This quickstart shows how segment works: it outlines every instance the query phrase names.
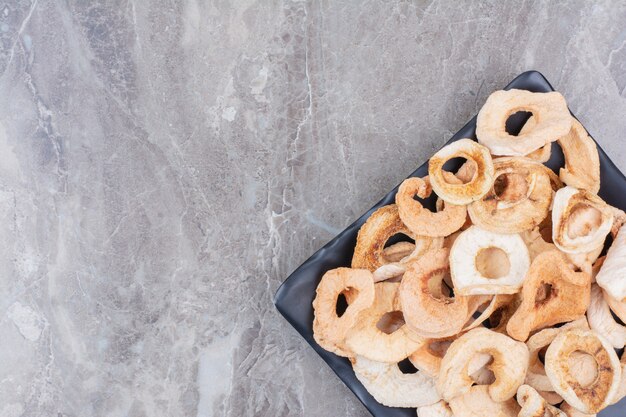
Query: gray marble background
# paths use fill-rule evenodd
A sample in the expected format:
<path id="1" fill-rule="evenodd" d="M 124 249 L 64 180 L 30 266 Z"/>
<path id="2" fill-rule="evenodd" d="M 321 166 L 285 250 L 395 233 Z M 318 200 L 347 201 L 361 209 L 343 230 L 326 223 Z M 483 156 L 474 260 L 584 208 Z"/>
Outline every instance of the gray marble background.
<path id="1" fill-rule="evenodd" d="M 0 416 L 109 416 L 367 416 L 367 412 L 271 305 L 274 291 L 292 270 L 368 208 L 438 148 L 478 110 L 487 96 L 524 70 L 539 69 L 568 98 L 570 106 L 622 170 L 626 170 L 626 4 L 616 1 L 492 1 L 461 8 L 451 1 L 405 1 L 133 0 L 116 1 L 14 0 L 0 5 Z"/>

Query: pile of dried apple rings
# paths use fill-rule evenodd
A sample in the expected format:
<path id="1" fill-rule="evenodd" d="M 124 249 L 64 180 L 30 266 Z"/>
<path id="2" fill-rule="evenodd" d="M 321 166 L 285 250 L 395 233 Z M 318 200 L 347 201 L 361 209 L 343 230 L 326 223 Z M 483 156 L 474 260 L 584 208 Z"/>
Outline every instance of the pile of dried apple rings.
<path id="1" fill-rule="evenodd" d="M 626 354 L 620 359 L 616 351 L 626 345 L 626 213 L 605 203 L 597 194 L 600 188 L 600 168 L 597 148 L 581 124 L 570 115 L 564 97 L 557 92 L 535 93 L 523 90 L 496 91 L 488 98 L 477 117 L 477 142 L 463 138 L 442 148 L 429 161 L 428 177 L 406 179 L 400 186 L 394 203 L 377 209 L 359 231 L 351 267 L 333 269 L 324 274 L 315 293 L 313 330 L 316 342 L 326 350 L 350 359 L 356 376 L 378 402 L 387 406 L 416 408 L 419 416 L 590 416 L 626 397 Z M 564 152 L 565 164 L 558 175 L 545 166 L 555 140 Z M 510 134 L 506 127 L 507 119 L 520 111 L 531 114 L 517 135 Z M 455 173 L 444 170 L 444 165 L 454 157 L 466 160 Z M 408 359 L 418 372 L 404 373 L 397 364 Z M 423 206 L 423 200 L 436 194 L 436 212 Z M 391 238 L 401 234 L 412 240 L 389 243 Z M 611 241 L 605 256 L 601 255 Z"/>

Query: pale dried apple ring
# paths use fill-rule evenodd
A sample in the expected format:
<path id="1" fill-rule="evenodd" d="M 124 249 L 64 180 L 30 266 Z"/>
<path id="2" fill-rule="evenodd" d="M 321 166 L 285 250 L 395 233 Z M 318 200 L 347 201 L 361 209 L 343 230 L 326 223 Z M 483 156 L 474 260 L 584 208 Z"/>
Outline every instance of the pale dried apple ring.
<path id="1" fill-rule="evenodd" d="M 405 225 L 416 235 L 435 237 L 444 237 L 453 233 L 462 227 L 465 222 L 467 213 L 466 207 L 461 205 L 456 205 L 444 202 L 444 206 L 442 211 L 432 212 L 428 209 L 423 207 L 421 203 L 413 198 L 416 195 L 421 198 L 427 198 L 431 193 L 431 189 L 428 177 L 422 178 L 413 177 L 405 180 L 400 186 L 396 195 L 395 200 L 398 207 L 400 217 Z M 444 171 L 444 177 L 448 184 L 461 184 L 460 180 L 450 173 Z"/>
<path id="2" fill-rule="evenodd" d="M 540 331 L 531 336 L 526 343 L 529 350 L 529 365 L 526 376 L 525 384 L 529 385 L 538 391 L 545 391 L 549 392 L 553 390 L 552 384 L 546 374 L 544 366 L 540 359 L 540 352 L 548 347 L 556 337 L 560 333 L 572 328 L 578 328 L 589 329 L 589 326 L 585 318 L 568 323 L 560 328 L 548 328 Z"/>
<path id="3" fill-rule="evenodd" d="M 449 405 L 453 413 L 454 417 L 517 417 L 520 408 L 516 401 L 512 398 L 502 402 L 495 401 L 490 397 L 487 385 L 477 385 L 471 387 L 467 393 L 451 399 Z"/>
<path id="4" fill-rule="evenodd" d="M 568 417 L 565 413 L 547 402 L 535 389 L 528 385 L 521 385 L 517 391 L 517 400 L 522 410 L 519 412 L 518 417 Z"/>
<path id="5" fill-rule="evenodd" d="M 401 262 L 403 262 L 410 258 L 418 257 L 426 251 L 432 248 L 441 247 L 443 244 L 443 238 L 433 238 L 414 235 L 406 226 L 399 217 L 398 208 L 394 203 L 380 208 L 375 211 L 362 226 L 359 231 L 352 261 L 352 268 L 361 268 L 374 271 L 381 266 L 390 262 L 385 256 L 389 256 L 390 251 L 385 252 L 385 244 L 391 237 L 397 234 L 404 234 L 415 240 L 415 244 L 413 252 Z"/>
<path id="6" fill-rule="evenodd" d="M 616 300 L 623 301 L 626 297 L 626 279 L 623 278 L 626 276 L 626 224 L 620 228 L 620 229 L 607 253 L 606 257 L 596 277 L 597 282 L 607 293 L 611 297 Z"/>
<path id="7" fill-rule="evenodd" d="M 354 326 L 359 319 L 359 314 L 373 304 L 375 295 L 374 284 L 371 272 L 363 269 L 338 268 L 329 271 L 324 274 L 316 290 L 316 296 L 313 302 L 314 316 L 313 326 L 314 338 L 319 345 L 325 349 L 341 356 L 351 356 L 352 352 L 345 347 L 344 342 L 348 330 Z M 349 290 L 351 297 L 350 303 L 344 313 L 339 317 L 336 311 L 337 299 L 341 293 Z"/>
<path id="8" fill-rule="evenodd" d="M 535 228 L 548 214 L 552 200 L 552 190 L 550 180 L 542 164 L 523 158 L 500 158 L 494 160 L 495 176 L 494 184 L 486 195 L 468 206 L 468 212 L 474 224 L 486 230 L 498 233 L 518 233 Z"/>
<path id="9" fill-rule="evenodd" d="M 443 296 L 439 291 L 443 277 L 449 270 L 448 257 L 449 251 L 443 248 L 428 252 L 422 257 L 410 265 L 403 277 L 399 292 L 399 299 L 406 323 L 411 329 L 421 336 L 428 338 L 439 338 L 451 336 L 460 332 L 466 322 L 468 309 L 468 297 L 457 296 L 453 299 Z"/>
<path id="10" fill-rule="evenodd" d="M 583 316 L 589 304 L 591 279 L 590 275 L 584 272 L 575 272 L 569 265 L 562 254 L 556 250 L 542 253 L 534 259 L 526 276 L 521 293 L 522 302 L 507 324 L 507 333 L 516 340 L 526 341 L 531 331 L 542 329 L 552 325 L 577 319 Z"/>
<path id="11" fill-rule="evenodd" d="M 438 376 L 442 360 L 449 347 L 456 338 L 459 338 L 456 335 L 452 337 L 439 339 L 426 339 L 423 345 L 410 355 L 408 359 L 414 367 L 430 376 L 434 377 Z"/>
<path id="12" fill-rule="evenodd" d="M 578 120 L 572 118 L 572 126 L 568 134 L 564 135 L 557 140 L 563 151 L 565 162 L 565 166 L 559 170 L 559 175 L 565 184 L 580 189 L 584 189 L 592 193 L 597 194 L 600 188 L 600 165 L 598 151 L 595 143 Z"/>
<path id="13" fill-rule="evenodd" d="M 561 251 L 569 253 L 578 253 L 589 252 L 601 246 L 611 229 L 613 221 L 613 215 L 608 205 L 599 197 L 584 190 L 580 190 L 567 186 L 556 192 L 552 209 L 553 237 L 553 242 Z"/>
<path id="14" fill-rule="evenodd" d="M 573 266 L 591 275 L 593 271 L 593 265 L 596 261 L 603 250 L 605 245 L 600 245 L 599 247 L 589 252 L 579 253 L 564 253 Z"/>
<path id="15" fill-rule="evenodd" d="M 505 335 L 497 333 L 485 328 L 476 328 L 463 335 L 454 341 L 448 349 L 442 361 L 437 383 L 437 390 L 442 396 L 444 400 L 448 401 L 469 391 L 474 382 L 468 372 L 470 360 L 477 354 L 484 353 L 493 356 L 493 362 L 489 367 L 494 373 L 496 381 L 488 386 L 490 396 L 495 401 L 505 401 L 513 397 L 518 387 L 523 383 L 528 363 L 528 349 L 524 343 L 518 342 Z"/>
<path id="16" fill-rule="evenodd" d="M 511 294 L 519 291 L 530 263 L 528 250 L 522 238 L 516 234 L 499 234 L 487 231 L 476 226 L 472 226 L 460 234 L 454 243 L 450 252 L 450 269 L 456 293 L 463 295 L 496 294 Z M 494 269 L 493 272 L 486 267 L 494 264 L 487 264 L 482 272 L 478 269 L 482 267 L 480 260 L 485 253 L 491 255 L 490 251 L 498 253 L 498 250 L 503 251 L 509 264 L 507 273 L 500 275 L 503 271 Z"/>
<path id="17" fill-rule="evenodd" d="M 397 296 L 400 283 L 382 282 L 375 284 L 375 298 L 373 304 L 359 314 L 358 321 L 348 331 L 345 338 L 345 345 L 348 349 L 356 354 L 378 362 L 397 363 L 406 358 L 424 343 L 423 339 L 409 329 L 405 323 L 401 312 L 397 307 Z M 380 329 L 380 322 L 386 318 L 393 319 L 394 325 L 389 329 Z"/>
<path id="18" fill-rule="evenodd" d="M 501 90 L 491 94 L 479 112 L 477 119 L 476 134 L 479 142 L 488 148 L 493 155 L 523 156 L 530 153 L 568 133 L 572 124 L 572 120 L 564 98 L 561 94 L 556 92 L 542 93 L 534 93 L 529 91 L 512 89 L 507 91 Z M 535 125 L 517 136 L 511 135 L 506 131 L 506 122 L 510 116 L 520 111 L 532 112 Z"/>
<path id="19" fill-rule="evenodd" d="M 428 406 L 418 407 L 417 410 L 417 417 L 456 417 L 452 412 L 448 404 L 444 401 L 440 401 L 436 403 Z"/>
<path id="20" fill-rule="evenodd" d="M 492 185 L 494 178 L 493 176 L 494 172 L 493 163 L 490 155 L 489 150 L 470 139 L 461 139 L 444 147 L 432 156 L 429 162 L 429 176 L 432 187 L 436 194 L 443 200 L 449 203 L 459 205 L 465 205 L 479 199 L 488 192 Z M 444 175 L 443 165 L 449 160 L 456 157 L 461 157 L 472 161 L 475 166 L 475 172 L 470 181 L 466 183 L 450 183 L 448 178 Z"/>
<path id="21" fill-rule="evenodd" d="M 571 329 L 559 334 L 547 349 L 545 360 L 545 370 L 556 392 L 560 395 L 571 405 L 580 411 L 589 414 L 597 413 L 610 404 L 618 388 L 621 376 L 621 366 L 615 351 L 608 341 L 593 331 L 581 329 Z M 593 356 L 597 365 L 597 377 L 589 384 L 583 386 L 578 380 L 576 375 L 571 371 L 569 358 L 573 352 L 580 352 Z"/>
<path id="22" fill-rule="evenodd" d="M 373 361 L 361 356 L 357 356 L 351 360 L 356 377 L 379 403 L 391 407 L 415 408 L 435 404 L 441 400 L 435 388 L 435 381 L 423 373 L 405 374 L 401 372 L 396 363 L 386 363 Z"/>
<path id="23" fill-rule="evenodd" d="M 613 347 L 620 349 L 626 345 L 626 327 L 616 322 L 612 315 L 608 304 L 600 287 L 595 283 L 591 289 L 591 301 L 587 311 L 587 315 L 590 327 L 599 334 L 611 343 Z"/>

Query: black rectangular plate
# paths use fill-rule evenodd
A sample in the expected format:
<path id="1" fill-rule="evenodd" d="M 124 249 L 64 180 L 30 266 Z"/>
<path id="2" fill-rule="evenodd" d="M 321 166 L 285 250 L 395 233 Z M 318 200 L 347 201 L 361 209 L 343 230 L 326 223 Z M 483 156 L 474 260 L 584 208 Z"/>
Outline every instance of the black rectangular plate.
<path id="1" fill-rule="evenodd" d="M 415 417 L 415 409 L 392 408 L 381 405 L 373 398 L 356 378 L 349 361 L 323 349 L 314 341 L 312 328 L 313 316 L 312 302 L 314 298 L 316 288 L 323 274 L 333 268 L 350 266 L 358 230 L 375 210 L 382 206 L 394 203 L 397 185 L 384 198 L 306 261 L 289 276 L 277 291 L 274 300 L 277 309 L 313 348 L 375 417 Z M 607 203 L 626 210 L 626 179 L 602 149 L 598 146 L 601 170 L 601 188 L 599 194 Z M 537 92 L 549 92 L 555 90 L 542 74 L 536 71 L 529 71 L 521 74 L 505 87 L 505 89 L 521 89 Z M 476 116 L 447 142 L 451 143 L 462 138 L 475 138 Z M 559 167 L 563 167 L 563 155 L 558 145 L 553 145 L 551 159 L 545 164 L 557 172 Z M 598 414 L 602 417 L 618 417 L 626 415 L 626 400 Z M 422 177 L 428 175 L 428 166 L 426 162 L 409 176 Z M 513 128 L 521 129 L 521 125 Z"/>

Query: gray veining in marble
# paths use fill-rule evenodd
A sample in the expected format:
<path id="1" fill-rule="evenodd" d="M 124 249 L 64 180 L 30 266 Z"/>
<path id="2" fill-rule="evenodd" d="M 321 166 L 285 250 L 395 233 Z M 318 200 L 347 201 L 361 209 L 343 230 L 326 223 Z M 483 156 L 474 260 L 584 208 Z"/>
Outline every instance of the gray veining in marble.
<path id="1" fill-rule="evenodd" d="M 491 1 L 460 7 L 451 1 L 413 1 L 145 0 L 12 0 L 0 6 L 0 417 L 245 416 L 365 416 L 369 414 L 275 310 L 271 298 L 284 277 L 376 201 L 437 149 L 478 110 L 488 94 L 526 69 L 540 69 L 565 96 L 574 111 L 622 170 L 626 170 L 626 3 L 615 1 Z"/>

